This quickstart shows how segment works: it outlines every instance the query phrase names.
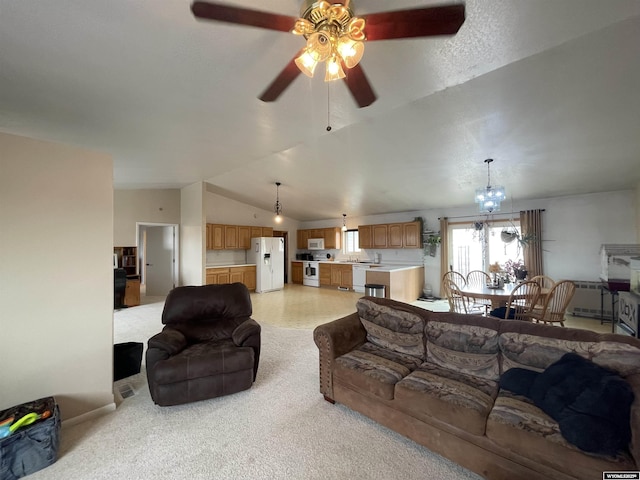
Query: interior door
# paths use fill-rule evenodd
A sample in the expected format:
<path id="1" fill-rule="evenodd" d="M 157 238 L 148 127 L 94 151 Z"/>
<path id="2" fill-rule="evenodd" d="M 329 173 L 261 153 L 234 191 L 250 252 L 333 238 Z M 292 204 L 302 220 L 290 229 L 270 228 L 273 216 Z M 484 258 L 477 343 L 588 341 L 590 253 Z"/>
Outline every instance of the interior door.
<path id="1" fill-rule="evenodd" d="M 164 296 L 168 294 L 170 290 L 174 288 L 174 277 L 173 277 L 175 253 L 175 227 L 171 226 L 146 226 L 146 254 L 145 258 L 146 276 L 146 296 Z"/>

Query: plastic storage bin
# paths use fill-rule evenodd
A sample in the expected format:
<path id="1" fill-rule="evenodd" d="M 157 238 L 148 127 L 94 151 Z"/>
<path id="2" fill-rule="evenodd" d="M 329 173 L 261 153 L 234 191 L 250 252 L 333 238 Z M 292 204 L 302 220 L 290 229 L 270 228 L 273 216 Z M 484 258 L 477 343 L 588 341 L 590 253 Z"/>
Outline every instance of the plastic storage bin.
<path id="1" fill-rule="evenodd" d="M 0 412 L 0 422 L 12 418 L 14 423 L 26 415 L 34 413 L 47 417 L 36 420 L 34 423 L 19 428 L 3 438 L 0 438 L 0 480 L 14 480 L 29 475 L 54 463 L 57 459 L 59 443 L 60 421 L 59 408 L 53 397 L 46 397 L 41 399 L 15 406 Z M 8 428 L 9 424 L 5 422 L 5 427 Z M 48 417 L 44 412 L 49 412 Z"/>

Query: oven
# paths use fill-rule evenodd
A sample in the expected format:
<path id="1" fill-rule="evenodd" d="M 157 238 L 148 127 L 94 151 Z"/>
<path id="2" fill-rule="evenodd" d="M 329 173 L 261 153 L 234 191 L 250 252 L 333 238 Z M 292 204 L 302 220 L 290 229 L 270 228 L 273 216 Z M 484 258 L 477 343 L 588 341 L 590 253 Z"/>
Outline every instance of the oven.
<path id="1" fill-rule="evenodd" d="M 640 297 L 631 292 L 620 292 L 618 302 L 618 323 L 616 326 L 616 333 L 628 334 L 635 337 L 639 337 L 638 325 L 640 305 Z"/>
<path id="2" fill-rule="evenodd" d="M 319 276 L 319 261 L 303 261 L 303 285 L 316 287 L 320 287 Z"/>

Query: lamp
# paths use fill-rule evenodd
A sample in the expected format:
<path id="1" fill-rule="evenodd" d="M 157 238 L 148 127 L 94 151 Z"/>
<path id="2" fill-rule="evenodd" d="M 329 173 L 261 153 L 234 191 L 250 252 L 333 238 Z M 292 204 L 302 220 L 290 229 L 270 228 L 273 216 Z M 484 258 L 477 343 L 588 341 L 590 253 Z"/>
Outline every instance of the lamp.
<path id="1" fill-rule="evenodd" d="M 503 186 L 491 186 L 490 171 L 490 165 L 493 161 L 493 159 L 487 159 L 483 161 L 487 164 L 488 174 L 488 182 L 486 187 L 476 189 L 475 200 L 479 207 L 479 211 L 482 213 L 490 213 L 499 211 L 501 202 L 505 197 L 505 191 Z"/>
<path id="2" fill-rule="evenodd" d="M 281 223 L 282 221 L 282 215 L 281 217 L 282 209 L 282 205 L 279 200 L 279 187 L 281 184 L 280 182 L 276 182 L 276 203 L 274 204 L 275 220 L 276 223 Z"/>
<path id="3" fill-rule="evenodd" d="M 318 63 L 325 62 L 325 82 L 341 79 L 346 76 L 343 69 L 343 65 L 347 68 L 354 68 L 363 57 L 365 36 L 364 32 L 365 22 L 362 18 L 354 17 L 349 1 L 345 1 L 347 6 L 340 4 L 332 4 L 327 1 L 320 1 L 308 0 L 303 8 L 301 17 L 295 23 L 292 33 L 303 36 L 307 39 L 307 44 L 302 54 L 294 60 L 300 71 L 311 78 Z"/>
<path id="4" fill-rule="evenodd" d="M 343 213 L 343 222 L 342 231 L 345 232 L 347 231 L 346 220 L 346 214 Z"/>

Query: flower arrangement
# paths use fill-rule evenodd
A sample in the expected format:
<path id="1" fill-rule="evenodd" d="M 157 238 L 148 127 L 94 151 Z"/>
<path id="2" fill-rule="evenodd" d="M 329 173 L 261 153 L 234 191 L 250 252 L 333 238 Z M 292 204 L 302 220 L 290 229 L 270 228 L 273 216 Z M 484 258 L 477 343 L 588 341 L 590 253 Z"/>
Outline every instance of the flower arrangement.
<path id="1" fill-rule="evenodd" d="M 522 280 L 526 277 L 527 273 L 526 268 L 524 264 L 521 260 L 514 261 L 510 259 L 505 262 L 504 270 L 511 278 L 515 279 Z"/>
<path id="2" fill-rule="evenodd" d="M 503 270 L 502 269 L 498 262 L 496 262 L 494 263 L 489 265 L 489 272 L 492 273 L 499 273 Z"/>

